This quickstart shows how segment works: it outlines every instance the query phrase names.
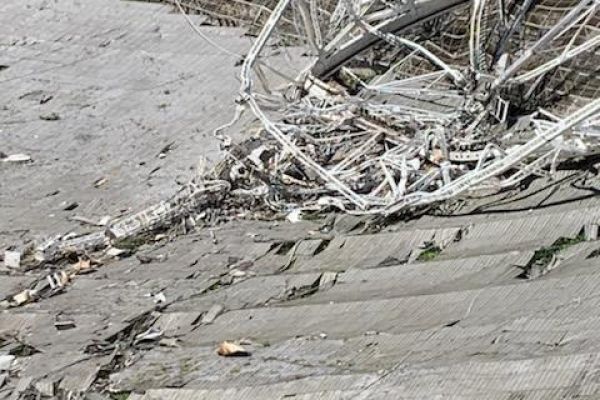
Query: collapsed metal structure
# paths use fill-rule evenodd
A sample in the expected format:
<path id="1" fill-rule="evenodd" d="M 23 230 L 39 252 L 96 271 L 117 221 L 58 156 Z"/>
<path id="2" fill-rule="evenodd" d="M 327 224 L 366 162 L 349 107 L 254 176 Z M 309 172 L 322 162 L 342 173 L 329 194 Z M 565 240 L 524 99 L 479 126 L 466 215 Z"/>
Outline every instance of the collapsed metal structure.
<path id="1" fill-rule="evenodd" d="M 409 206 L 420 206 L 446 200 L 468 192 L 513 187 L 529 175 L 549 175 L 561 159 L 597 153 L 599 143 L 600 82 L 598 44 L 599 1 L 417 1 L 282 1 L 278 2 L 244 62 L 242 74 L 242 102 L 254 111 L 268 137 L 278 142 L 271 158 L 250 168 L 267 169 L 293 187 L 302 190 L 304 203 L 334 204 L 340 208 L 363 213 L 393 213 Z M 302 73 L 278 92 L 268 87 L 261 71 L 269 47 L 282 41 L 280 33 L 289 31 L 291 21 L 311 54 Z"/>
<path id="2" fill-rule="evenodd" d="M 299 0 L 261 1 L 167 0 L 182 9 L 199 11 L 218 21 L 247 26 L 258 34 L 242 65 L 238 115 L 250 108 L 259 124 L 247 129 L 248 139 L 240 145 L 226 145 L 228 157 L 211 171 L 202 175 L 171 200 L 107 226 L 106 231 L 82 237 L 52 240 L 38 249 L 44 260 L 66 251 L 99 246 L 177 221 L 193 224 L 215 211 L 237 215 L 245 210 L 263 208 L 286 212 L 293 209 L 321 210 L 332 206 L 352 213 L 388 215 L 415 207 L 428 206 L 469 194 L 493 193 L 515 186 L 530 176 L 551 176 L 560 161 L 597 154 L 600 147 L 600 55 L 597 48 L 600 43 L 600 0 L 573 0 Z M 287 68 L 271 64 L 273 53 L 279 51 L 297 55 Z M 237 125 L 233 123 L 219 130 L 219 135 Z"/>

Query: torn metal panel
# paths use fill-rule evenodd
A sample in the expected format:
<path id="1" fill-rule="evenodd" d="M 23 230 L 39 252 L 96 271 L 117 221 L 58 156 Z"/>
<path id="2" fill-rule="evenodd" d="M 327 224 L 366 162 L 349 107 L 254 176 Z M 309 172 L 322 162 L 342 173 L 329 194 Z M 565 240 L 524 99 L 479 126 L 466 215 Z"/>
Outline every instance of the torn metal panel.
<path id="1" fill-rule="evenodd" d="M 81 352 L 72 351 L 70 352 L 48 352 L 48 354 L 38 353 L 26 358 L 22 359 L 19 366 L 19 370 L 23 377 L 18 385 L 22 387 L 15 390 L 22 392 L 39 381 L 47 383 L 54 383 L 59 387 L 64 382 L 63 388 L 78 393 L 86 392 L 95 380 L 101 366 L 109 363 L 110 357 L 103 357 L 97 358 L 86 355 Z"/>
<path id="2" fill-rule="evenodd" d="M 583 229 L 585 224 L 597 220 L 599 216 L 597 207 L 589 209 L 573 210 L 569 212 L 542 214 L 534 216 L 525 216 L 515 219 L 501 219 L 491 222 L 476 223 L 468 228 L 463 238 L 448 248 L 444 253 L 444 257 L 454 257 L 467 255 L 490 254 L 514 250 L 528 250 L 550 245 L 560 238 L 575 238 Z"/>
<path id="3" fill-rule="evenodd" d="M 327 291 L 317 293 L 309 298 L 300 300 L 304 303 L 324 303 L 328 301 L 339 302 L 374 299 L 394 298 L 407 296 L 465 290 L 508 283 L 522 273 L 522 269 L 531 256 L 533 252 L 527 254 L 511 253 L 488 256 L 483 256 L 410 264 L 369 269 L 351 269 L 338 275 L 336 285 Z"/>
<path id="4" fill-rule="evenodd" d="M 385 233 L 373 235 L 339 236 L 333 238 L 320 253 L 314 256 L 298 257 L 293 266 L 294 271 L 326 270 L 335 271 L 346 270 L 352 268 L 373 268 L 377 266 L 402 263 L 408 261 L 410 255 L 426 243 L 435 242 L 443 247 L 456 236 L 460 228 L 449 228 L 440 230 L 427 230 L 401 231 L 393 233 Z"/>
<path id="5" fill-rule="evenodd" d="M 59 390 L 74 394 L 87 392 L 96 380 L 101 368 L 109 364 L 112 357 L 98 357 L 75 364 L 68 367 L 61 371 L 62 378 L 58 386 Z"/>
<path id="6" fill-rule="evenodd" d="M 258 307 L 270 304 L 276 304 L 294 298 L 312 294 L 315 290 L 315 284 L 319 282 L 320 273 L 305 273 L 303 274 L 291 274 L 267 276 L 253 276 L 242 277 L 240 282 L 233 281 L 227 285 L 223 284 L 217 284 L 215 289 L 207 292 L 201 296 L 178 302 L 168 309 L 172 311 L 180 311 L 193 309 L 207 311 L 215 304 L 223 305 L 228 310 Z"/>

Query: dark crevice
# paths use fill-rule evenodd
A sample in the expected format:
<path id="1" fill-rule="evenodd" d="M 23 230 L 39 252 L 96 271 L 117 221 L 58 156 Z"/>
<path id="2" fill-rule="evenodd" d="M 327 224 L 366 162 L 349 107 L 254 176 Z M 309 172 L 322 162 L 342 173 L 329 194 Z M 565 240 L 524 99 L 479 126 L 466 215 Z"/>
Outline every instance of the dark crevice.
<path id="1" fill-rule="evenodd" d="M 295 246 L 296 242 L 292 241 L 283 241 L 285 242 L 281 242 L 279 246 L 275 252 L 276 255 L 285 255 Z"/>
<path id="2" fill-rule="evenodd" d="M 308 297 L 313 295 L 319 291 L 320 277 L 311 284 L 298 287 L 293 287 L 287 290 L 282 301 L 289 301 Z"/>
<path id="3" fill-rule="evenodd" d="M 392 256 L 388 256 L 382 261 L 375 266 L 378 267 L 385 267 L 406 264 L 407 260 L 401 260 L 397 258 Z"/>
<path id="4" fill-rule="evenodd" d="M 598 248 L 590 253 L 586 258 L 586 259 L 597 258 L 595 257 L 600 257 L 600 248 Z"/>
<path id="5" fill-rule="evenodd" d="M 158 313 L 150 311 L 140 315 L 129 321 L 129 325 L 127 327 L 113 335 L 101 341 L 95 341 L 84 349 L 85 353 L 97 356 L 102 356 L 111 355 L 110 361 L 99 369 L 94 381 L 90 387 L 95 391 L 104 392 L 109 384 L 111 374 L 123 370 L 131 360 L 131 356 L 137 351 L 150 350 L 158 345 L 158 341 L 145 341 L 137 342 L 136 337 L 140 334 L 145 332 L 153 326 L 159 317 Z"/>
<path id="6" fill-rule="evenodd" d="M 331 242 L 331 240 L 322 240 L 321 242 L 314 252 L 315 253 L 312 255 L 317 255 L 322 252 L 328 247 Z"/>
<path id="7" fill-rule="evenodd" d="M 158 318 L 158 314 L 152 311 L 150 311 L 140 315 L 129 321 L 129 325 L 122 330 L 103 340 L 98 340 L 87 346 L 86 347 L 84 352 L 88 354 L 105 355 L 111 354 L 115 350 L 119 351 L 134 346 L 136 336 L 150 328 L 155 323 Z"/>
<path id="8" fill-rule="evenodd" d="M 9 350 L 8 354 L 13 356 L 20 357 L 28 357 L 40 352 L 39 350 L 34 347 L 23 342 L 18 341 L 15 346 Z"/>

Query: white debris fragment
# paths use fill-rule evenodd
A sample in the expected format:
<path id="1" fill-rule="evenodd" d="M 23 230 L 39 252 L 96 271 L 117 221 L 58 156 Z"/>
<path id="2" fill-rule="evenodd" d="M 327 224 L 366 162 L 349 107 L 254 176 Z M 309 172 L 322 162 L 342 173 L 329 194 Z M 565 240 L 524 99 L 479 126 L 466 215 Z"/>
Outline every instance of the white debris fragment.
<path id="1" fill-rule="evenodd" d="M 238 278 L 243 277 L 247 275 L 247 273 L 248 272 L 237 269 L 232 269 L 234 270 L 229 271 L 229 275 L 235 278 Z"/>
<path id="2" fill-rule="evenodd" d="M 108 180 L 104 177 L 101 177 L 94 182 L 93 186 L 96 188 L 98 188 L 105 184 L 107 181 Z"/>
<path id="3" fill-rule="evenodd" d="M 302 220 L 302 211 L 299 209 L 295 209 L 289 213 L 288 214 L 286 217 L 287 220 L 292 223 L 296 223 Z"/>
<path id="4" fill-rule="evenodd" d="M 176 348 L 180 347 L 178 343 L 178 339 L 176 338 L 164 338 L 159 341 L 159 345 L 165 347 Z"/>
<path id="5" fill-rule="evenodd" d="M 95 226 L 105 226 L 110 222 L 111 218 L 110 216 L 105 216 L 98 220 L 96 220 L 89 218 L 81 216 L 76 215 L 72 217 L 70 217 L 70 220 L 79 222 L 85 224 Z"/>
<path id="6" fill-rule="evenodd" d="M 10 303 L 11 306 L 16 307 L 22 305 L 31 301 L 36 292 L 32 290 L 27 289 L 13 296 L 12 300 Z"/>
<path id="7" fill-rule="evenodd" d="M 17 251 L 6 250 L 4 254 L 4 263 L 6 267 L 15 269 L 20 268 L 21 258 L 21 252 Z"/>
<path id="8" fill-rule="evenodd" d="M 153 296 L 154 300 L 155 303 L 157 304 L 166 303 L 166 297 L 163 292 L 159 292 Z"/>
<path id="9" fill-rule="evenodd" d="M 52 290 L 56 289 L 60 289 L 62 288 L 69 282 L 70 278 L 65 271 L 59 271 L 59 272 L 52 274 L 48 275 L 46 278 Z"/>
<path id="10" fill-rule="evenodd" d="M 32 161 L 32 157 L 26 154 L 11 154 L 13 155 L 9 155 L 6 157 L 1 159 L 1 161 L 9 163 L 23 163 L 30 162 Z"/>
<path id="11" fill-rule="evenodd" d="M 317 204 L 322 207 L 334 207 L 338 209 L 343 211 L 345 210 L 345 206 L 342 200 L 341 199 L 328 196 L 322 196 L 324 197 L 320 197 L 317 201 Z"/>
<path id="12" fill-rule="evenodd" d="M 144 341 L 153 341 L 159 339 L 163 336 L 164 332 L 156 328 L 152 327 L 146 331 L 137 335 L 135 338 L 135 343 L 138 343 Z"/>
<path id="13" fill-rule="evenodd" d="M 12 355 L 0 355 L 0 372 L 3 371 L 9 371 L 12 365 L 12 364 L 16 357 Z"/>
<path id="14" fill-rule="evenodd" d="M 124 254 L 128 253 L 128 250 L 112 247 L 108 249 L 105 254 L 110 257 L 118 257 Z"/>

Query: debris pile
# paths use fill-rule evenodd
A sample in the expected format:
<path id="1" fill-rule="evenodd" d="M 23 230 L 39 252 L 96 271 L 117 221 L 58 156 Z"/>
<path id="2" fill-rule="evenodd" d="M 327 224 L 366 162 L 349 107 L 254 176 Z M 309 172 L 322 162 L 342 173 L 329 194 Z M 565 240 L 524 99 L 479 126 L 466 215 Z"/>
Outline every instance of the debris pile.
<path id="1" fill-rule="evenodd" d="M 547 0 L 524 8 L 516 4 L 479 1 L 469 2 L 462 10 L 470 13 L 469 35 L 459 36 L 458 57 L 443 51 L 444 34 L 462 20 L 448 11 L 466 2 L 448 1 L 425 1 L 391 5 L 387 2 L 339 2 L 334 13 L 328 16 L 316 1 L 279 1 L 246 58 L 242 70 L 241 103 L 251 109 L 262 125 L 264 134 L 276 144 L 270 150 L 274 156 L 266 160 L 268 170 L 286 186 L 302 193 L 302 199 L 293 201 L 302 205 L 333 205 L 352 212 L 390 214 L 411 207 L 436 203 L 469 193 L 497 191 L 514 186 L 531 175 L 547 176 L 565 159 L 595 154 L 598 150 L 600 100 L 596 97 L 600 82 L 597 72 L 598 3 L 593 1 L 574 1 L 566 8 Z M 297 28 L 306 38 L 307 51 L 312 54 L 303 73 L 279 92 L 266 86 L 261 74 L 263 56 L 277 36 L 278 27 L 289 10 L 301 20 Z M 440 14 L 447 13 L 426 25 L 434 29 L 426 40 L 422 27 L 401 36 L 394 31 Z M 382 58 L 371 52 L 366 59 L 358 53 L 367 46 L 381 42 L 396 53 Z M 547 86 L 557 85 L 559 78 L 562 92 L 552 100 L 546 93 Z M 533 22 L 544 18 L 553 24 L 534 28 Z M 566 106 L 568 95 L 577 98 L 575 107 Z M 565 67 L 573 77 L 557 78 Z"/>
<path id="2" fill-rule="evenodd" d="M 266 196 L 272 204 L 318 209 L 329 206 L 355 213 L 393 214 L 409 207 L 430 205 L 466 194 L 495 192 L 516 186 L 530 176 L 550 176 L 562 160 L 596 154 L 599 146 L 598 55 L 598 3 L 593 1 L 569 1 L 567 6 L 555 0 L 520 2 L 414 1 L 395 3 L 380 1 L 280 1 L 219 3 L 197 0 L 184 2 L 186 6 L 209 15 L 237 16 L 237 21 L 254 29 L 256 20 L 246 18 L 256 9 L 273 9 L 243 63 L 240 107 L 250 108 L 262 126 L 259 133 L 241 147 L 251 149 L 242 156 L 234 154 L 228 179 L 241 193 Z M 300 74 L 276 88 L 265 77 L 270 51 L 285 42 L 293 27 L 306 49 L 305 66 Z"/>
<path id="3" fill-rule="evenodd" d="M 227 156 L 211 171 L 201 175 L 172 199 L 107 226 L 105 231 L 75 238 L 61 237 L 37 248 L 38 260 L 50 260 L 67 252 L 79 252 L 104 246 L 176 222 L 191 229 L 199 222 L 270 212 L 320 211 L 333 208 L 350 213 L 388 215 L 425 207 L 434 207 L 462 196 L 489 194 L 518 186 L 524 179 L 537 176 L 550 177 L 563 161 L 596 155 L 600 145 L 599 53 L 599 2 L 591 0 L 486 1 L 432 0 L 388 1 L 316 0 L 245 2 L 184 1 L 168 0 L 182 9 L 193 10 L 255 28 L 261 28 L 241 67 L 241 86 L 236 120 L 216 132 L 221 139 L 229 128 L 251 132 L 242 144 L 223 143 Z M 290 64 L 301 69 L 294 77 L 269 63 L 273 52 L 288 45 L 302 49 L 302 55 Z M 252 110 L 254 125 L 239 127 L 244 110 Z"/>

